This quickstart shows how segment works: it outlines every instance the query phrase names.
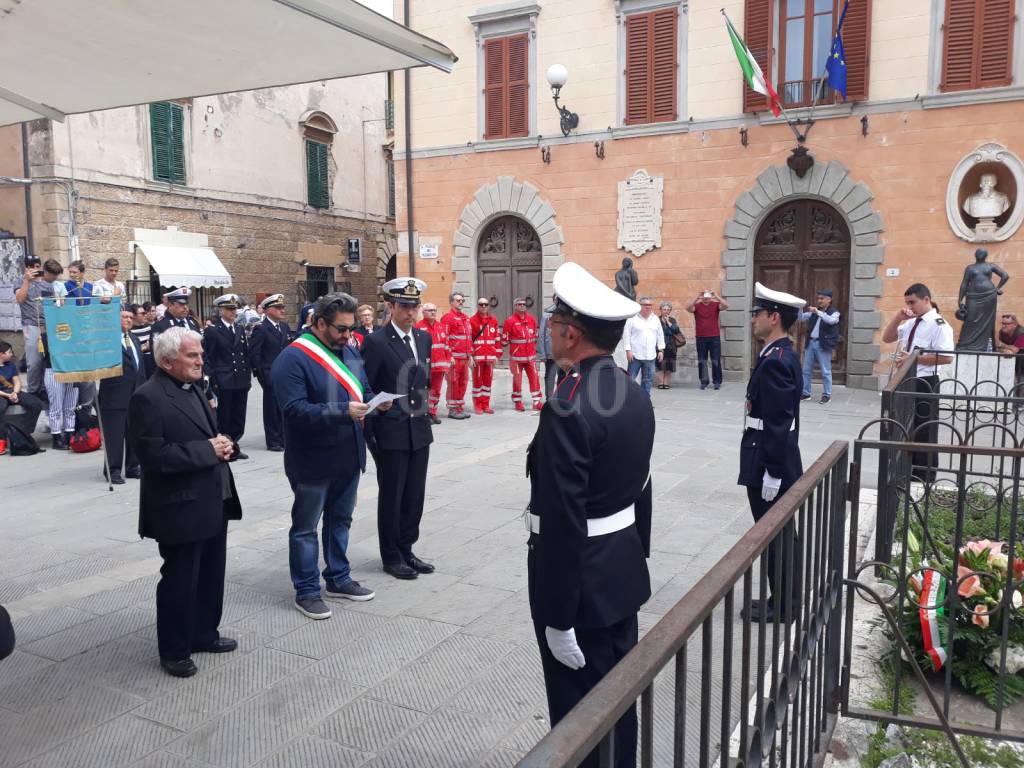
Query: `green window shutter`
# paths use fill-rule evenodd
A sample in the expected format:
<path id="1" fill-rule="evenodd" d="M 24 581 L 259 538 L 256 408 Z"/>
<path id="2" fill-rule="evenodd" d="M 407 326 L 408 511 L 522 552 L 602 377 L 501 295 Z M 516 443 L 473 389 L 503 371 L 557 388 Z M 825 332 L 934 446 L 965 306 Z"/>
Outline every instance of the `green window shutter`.
<path id="1" fill-rule="evenodd" d="M 184 111 L 181 105 L 164 102 L 150 104 L 150 116 L 153 163 L 153 179 L 160 181 L 184 184 L 186 180 L 184 162 Z"/>
<path id="2" fill-rule="evenodd" d="M 170 104 L 162 102 L 150 104 L 150 122 L 152 145 L 153 171 L 153 179 L 160 181 L 171 181 L 170 138 Z"/>
<path id="3" fill-rule="evenodd" d="M 307 184 L 308 190 L 308 202 L 310 206 L 322 209 L 330 207 L 330 193 L 328 175 L 328 145 L 306 139 Z"/>

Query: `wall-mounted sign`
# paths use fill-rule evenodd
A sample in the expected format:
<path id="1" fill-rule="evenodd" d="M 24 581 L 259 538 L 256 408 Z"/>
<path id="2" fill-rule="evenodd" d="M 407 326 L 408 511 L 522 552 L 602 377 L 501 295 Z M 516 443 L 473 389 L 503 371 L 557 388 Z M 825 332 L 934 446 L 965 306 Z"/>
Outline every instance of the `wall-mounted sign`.
<path id="1" fill-rule="evenodd" d="M 419 253 L 421 259 L 437 259 L 439 255 L 439 246 L 435 243 L 421 243 Z"/>
<path id="2" fill-rule="evenodd" d="M 359 238 L 348 238 L 348 247 L 347 256 L 349 264 L 359 264 L 361 260 L 361 242 Z"/>

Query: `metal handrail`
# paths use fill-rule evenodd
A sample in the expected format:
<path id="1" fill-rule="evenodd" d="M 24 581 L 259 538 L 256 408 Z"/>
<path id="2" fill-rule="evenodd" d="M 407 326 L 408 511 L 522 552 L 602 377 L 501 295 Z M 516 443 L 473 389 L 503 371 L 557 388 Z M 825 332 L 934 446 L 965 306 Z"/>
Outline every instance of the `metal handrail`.
<path id="1" fill-rule="evenodd" d="M 735 587 L 754 563 L 792 520 L 817 486 L 838 463 L 844 462 L 848 452 L 848 443 L 836 440 L 771 508 L 706 574 L 574 708 L 517 764 L 522 768 L 534 768 L 577 765 L 591 753 L 619 719 L 651 684 L 659 673 L 701 627 L 712 612 Z"/>

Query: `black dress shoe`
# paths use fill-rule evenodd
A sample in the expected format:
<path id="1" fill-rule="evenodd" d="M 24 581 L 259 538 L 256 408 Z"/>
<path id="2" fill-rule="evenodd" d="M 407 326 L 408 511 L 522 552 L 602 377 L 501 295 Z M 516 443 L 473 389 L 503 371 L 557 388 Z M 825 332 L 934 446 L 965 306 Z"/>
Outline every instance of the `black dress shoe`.
<path id="1" fill-rule="evenodd" d="M 141 479 L 142 474 L 140 468 L 136 467 L 137 468 L 131 468 L 126 470 L 124 474 L 125 477 L 131 479 Z"/>
<path id="2" fill-rule="evenodd" d="M 169 660 L 161 659 L 160 663 L 163 669 L 169 674 L 176 677 L 185 678 L 195 675 L 198 669 L 190 657 L 182 660 Z"/>
<path id="3" fill-rule="evenodd" d="M 125 484 L 125 480 L 121 475 L 120 471 L 111 471 L 110 479 L 110 483 L 116 485 Z"/>
<path id="4" fill-rule="evenodd" d="M 406 563 L 417 572 L 421 574 L 427 574 L 435 572 L 435 566 L 420 559 L 411 553 L 405 559 Z"/>
<path id="5" fill-rule="evenodd" d="M 418 572 L 403 562 L 398 563 L 384 563 L 383 568 L 384 572 L 398 579 L 407 580 L 416 579 L 418 576 Z"/>
<path id="6" fill-rule="evenodd" d="M 267 450 L 271 452 L 283 452 L 285 447 L 278 445 L 271 445 L 273 446 L 268 446 Z"/>
<path id="7" fill-rule="evenodd" d="M 250 457 L 244 453 L 237 447 L 234 456 L 233 454 L 232 460 L 238 459 L 241 460 L 247 459 Z"/>
<path id="8" fill-rule="evenodd" d="M 197 647 L 193 649 L 194 652 L 209 653 L 228 653 L 236 650 L 238 646 L 237 640 L 226 637 L 220 637 L 208 645 L 201 647 Z"/>

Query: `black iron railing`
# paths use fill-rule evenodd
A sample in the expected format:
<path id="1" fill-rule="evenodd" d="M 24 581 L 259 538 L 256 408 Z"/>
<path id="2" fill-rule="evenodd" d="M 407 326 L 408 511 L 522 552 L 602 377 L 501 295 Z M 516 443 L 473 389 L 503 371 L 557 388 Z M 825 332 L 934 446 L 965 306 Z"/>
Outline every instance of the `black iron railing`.
<path id="1" fill-rule="evenodd" d="M 842 578 L 845 571 L 844 531 L 846 504 L 847 444 L 836 441 L 770 510 L 641 640 L 637 646 L 519 763 L 524 767 L 576 766 L 596 748 L 602 766 L 612 766 L 614 725 L 627 710 L 640 700 L 640 765 L 647 768 L 653 765 L 705 766 L 720 764 L 818 766 L 823 760 L 834 724 L 840 675 Z M 769 599 L 769 553 L 773 551 L 774 582 L 781 597 L 773 620 L 748 620 L 752 601 Z"/>

